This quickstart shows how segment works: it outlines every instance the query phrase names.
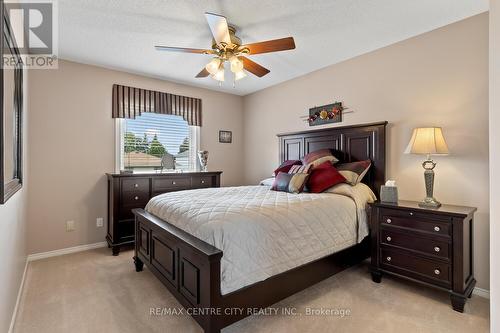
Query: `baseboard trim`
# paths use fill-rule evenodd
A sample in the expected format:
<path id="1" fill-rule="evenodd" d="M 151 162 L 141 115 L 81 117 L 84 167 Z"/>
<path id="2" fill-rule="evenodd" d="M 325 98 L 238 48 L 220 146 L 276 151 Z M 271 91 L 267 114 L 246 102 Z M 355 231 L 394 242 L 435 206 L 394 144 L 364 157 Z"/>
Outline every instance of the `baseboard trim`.
<path id="1" fill-rule="evenodd" d="M 488 299 L 490 299 L 490 291 L 488 290 L 476 287 L 475 287 L 473 291 L 473 293 L 474 295 Z"/>
<path id="2" fill-rule="evenodd" d="M 21 281 L 19 288 L 17 297 L 15 305 L 11 319 L 11 322 L 9 328 L 8 333 L 12 333 L 13 331 L 20 303 L 24 286 L 29 261 L 26 259 L 25 266 Z"/>
<path id="3" fill-rule="evenodd" d="M 107 246 L 107 242 L 98 242 L 100 243 L 89 244 L 83 245 L 67 248 L 51 251 L 39 253 L 32 254 L 28 255 L 28 262 L 52 257 L 59 256 L 67 254 L 79 252 L 95 249 L 105 247 Z"/>

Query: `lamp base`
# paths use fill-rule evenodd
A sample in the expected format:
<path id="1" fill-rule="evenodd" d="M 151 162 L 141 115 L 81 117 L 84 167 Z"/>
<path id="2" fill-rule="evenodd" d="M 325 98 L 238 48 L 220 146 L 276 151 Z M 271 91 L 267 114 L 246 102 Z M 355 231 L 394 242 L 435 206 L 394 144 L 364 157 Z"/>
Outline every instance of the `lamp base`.
<path id="1" fill-rule="evenodd" d="M 431 198 L 427 197 L 421 202 L 419 204 L 420 207 L 429 208 L 439 208 L 441 205 L 441 203 L 434 198 L 430 197 Z"/>
<path id="2" fill-rule="evenodd" d="M 426 195 L 425 199 L 421 202 L 419 204 L 420 207 L 437 208 L 441 206 L 441 203 L 436 200 L 433 195 L 434 179 L 434 173 L 433 169 L 435 168 L 436 164 L 428 155 L 426 162 L 425 160 L 422 164 L 423 168 L 425 169 L 424 176 L 426 191 Z"/>

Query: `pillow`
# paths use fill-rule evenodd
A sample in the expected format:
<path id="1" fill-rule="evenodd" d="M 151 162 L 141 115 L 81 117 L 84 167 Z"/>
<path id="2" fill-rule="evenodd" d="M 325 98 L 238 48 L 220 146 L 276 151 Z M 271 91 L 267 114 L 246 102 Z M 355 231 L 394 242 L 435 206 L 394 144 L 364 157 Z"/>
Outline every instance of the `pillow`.
<path id="1" fill-rule="evenodd" d="M 309 174 L 313 165 L 309 164 L 307 165 L 293 165 L 288 172 L 289 174 L 304 173 Z"/>
<path id="2" fill-rule="evenodd" d="M 365 160 L 361 161 L 341 164 L 337 166 L 337 170 L 339 171 L 341 175 L 345 177 L 347 182 L 352 185 L 355 185 L 361 182 L 364 177 L 368 171 L 371 165 L 371 160 Z"/>
<path id="3" fill-rule="evenodd" d="M 320 193 L 340 183 L 346 182 L 346 178 L 339 173 L 336 168 L 332 165 L 330 161 L 326 161 L 315 168 L 311 173 L 309 179 L 308 177 L 307 186 L 309 192 L 314 193 Z"/>
<path id="4" fill-rule="evenodd" d="M 275 176 L 280 172 L 288 173 L 291 167 L 295 165 L 302 165 L 302 162 L 299 160 L 286 160 L 274 171 L 273 176 Z"/>
<path id="5" fill-rule="evenodd" d="M 274 182 L 275 178 L 276 177 L 271 177 L 273 178 L 267 178 L 263 180 L 259 183 L 259 185 L 268 186 L 272 186 Z"/>
<path id="6" fill-rule="evenodd" d="M 271 188 L 272 190 L 285 192 L 292 193 L 298 193 L 302 192 L 305 184 L 310 174 L 304 173 L 299 173 L 291 174 L 279 172 L 275 179 L 275 180 Z"/>
<path id="7" fill-rule="evenodd" d="M 310 153 L 306 155 L 302 158 L 302 162 L 304 165 L 311 164 L 313 169 L 319 165 L 326 161 L 330 161 L 333 164 L 337 163 L 338 159 L 333 156 L 330 149 L 321 149 Z"/>

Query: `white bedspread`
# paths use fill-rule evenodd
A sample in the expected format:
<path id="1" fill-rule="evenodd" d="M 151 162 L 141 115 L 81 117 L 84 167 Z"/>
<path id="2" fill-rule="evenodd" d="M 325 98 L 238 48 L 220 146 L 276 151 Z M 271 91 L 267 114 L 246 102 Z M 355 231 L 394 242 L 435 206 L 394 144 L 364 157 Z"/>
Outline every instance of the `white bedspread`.
<path id="1" fill-rule="evenodd" d="M 172 224 L 223 251 L 221 263 L 221 293 L 226 294 L 354 245 L 368 235 L 368 227 L 366 211 L 366 203 L 372 201 L 375 197 L 371 190 L 364 184 L 353 186 L 342 184 L 332 188 L 332 193 L 312 194 L 308 193 L 294 194 L 273 191 L 267 186 L 248 186 L 200 189 L 162 194 L 151 199 L 146 207 L 146 211 Z"/>

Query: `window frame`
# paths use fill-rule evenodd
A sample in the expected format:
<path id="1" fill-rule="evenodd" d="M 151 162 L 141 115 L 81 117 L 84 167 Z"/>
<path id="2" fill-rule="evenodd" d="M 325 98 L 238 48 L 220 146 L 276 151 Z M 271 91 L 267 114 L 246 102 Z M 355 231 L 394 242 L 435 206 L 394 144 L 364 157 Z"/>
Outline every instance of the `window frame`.
<path id="1" fill-rule="evenodd" d="M 124 170 L 124 161 L 122 153 L 124 150 L 124 137 L 125 121 L 128 119 L 120 118 L 115 118 L 115 172 L 119 173 Z M 198 159 L 197 153 L 200 149 L 200 126 L 195 126 L 189 125 L 190 145 L 190 162 L 194 167 L 190 170 L 176 170 L 176 172 L 197 172 L 201 170 Z M 141 172 L 144 173 L 156 173 L 152 169 L 151 172 Z"/>

